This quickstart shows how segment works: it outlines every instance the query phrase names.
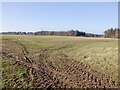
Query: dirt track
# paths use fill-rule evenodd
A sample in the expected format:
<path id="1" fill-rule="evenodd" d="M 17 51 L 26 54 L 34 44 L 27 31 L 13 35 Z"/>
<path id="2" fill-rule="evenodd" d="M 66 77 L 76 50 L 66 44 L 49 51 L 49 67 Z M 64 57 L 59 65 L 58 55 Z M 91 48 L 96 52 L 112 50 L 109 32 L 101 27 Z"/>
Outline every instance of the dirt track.
<path id="1" fill-rule="evenodd" d="M 96 71 L 90 69 L 90 66 L 86 65 L 83 63 L 78 62 L 74 60 L 70 60 L 69 57 L 62 52 L 60 54 L 60 64 L 63 66 L 59 68 L 59 67 L 53 65 L 51 61 L 49 61 L 49 55 L 46 53 L 51 51 L 48 49 L 40 50 L 42 51 L 38 54 L 32 56 L 34 57 L 30 57 L 28 52 L 25 46 L 17 42 L 16 43 L 21 49 L 23 53 L 23 57 L 15 56 L 9 56 L 9 55 L 2 58 L 8 58 L 15 61 L 20 65 L 26 66 L 28 68 L 28 72 L 26 75 L 28 78 L 28 82 L 30 81 L 32 82 L 32 86 L 38 88 L 81 88 L 85 87 L 92 88 L 113 88 L 117 87 L 117 82 L 111 77 Z"/>

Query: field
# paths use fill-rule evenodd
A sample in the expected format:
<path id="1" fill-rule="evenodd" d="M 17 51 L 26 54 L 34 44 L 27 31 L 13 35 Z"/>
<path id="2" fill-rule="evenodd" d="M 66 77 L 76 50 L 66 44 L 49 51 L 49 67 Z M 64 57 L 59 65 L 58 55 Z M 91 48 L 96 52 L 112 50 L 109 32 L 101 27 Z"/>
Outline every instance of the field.
<path id="1" fill-rule="evenodd" d="M 3 69 L 2 76 L 2 83 L 4 88 L 88 88 L 115 88 L 117 87 L 118 67 L 118 40 L 116 39 L 104 38 L 95 38 L 81 37 L 59 36 L 48 36 L 22 35 L 3 35 L 2 38 L 2 65 Z"/>

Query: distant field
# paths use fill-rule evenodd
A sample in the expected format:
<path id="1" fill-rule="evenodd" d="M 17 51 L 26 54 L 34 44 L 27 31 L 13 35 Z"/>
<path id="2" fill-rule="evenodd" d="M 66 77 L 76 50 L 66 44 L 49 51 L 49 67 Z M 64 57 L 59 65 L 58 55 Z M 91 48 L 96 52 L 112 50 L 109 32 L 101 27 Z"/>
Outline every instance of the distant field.
<path id="1" fill-rule="evenodd" d="M 116 39 L 104 38 L 95 38 L 81 37 L 59 36 L 47 36 L 21 35 L 3 35 L 2 38 L 2 53 L 3 61 L 2 59 L 3 69 L 3 87 L 12 87 L 17 88 L 15 87 L 24 88 L 36 87 L 43 88 L 45 87 L 50 88 L 67 88 L 71 87 L 75 88 L 79 87 L 83 88 L 84 87 L 117 87 L 118 67 L 118 40 Z"/>

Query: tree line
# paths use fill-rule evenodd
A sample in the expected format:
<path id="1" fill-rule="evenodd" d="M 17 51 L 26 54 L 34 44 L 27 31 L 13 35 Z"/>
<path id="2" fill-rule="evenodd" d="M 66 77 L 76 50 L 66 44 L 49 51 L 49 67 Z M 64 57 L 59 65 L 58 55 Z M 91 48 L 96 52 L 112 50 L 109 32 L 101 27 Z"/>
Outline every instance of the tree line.
<path id="1" fill-rule="evenodd" d="M 85 32 L 79 32 L 78 30 L 74 31 L 75 30 L 72 30 L 68 31 L 41 31 L 35 32 L 35 35 L 50 35 L 63 36 L 85 36 Z"/>
<path id="2" fill-rule="evenodd" d="M 49 35 L 62 36 L 78 36 L 91 37 L 103 37 L 103 35 L 97 34 L 88 33 L 76 30 L 71 30 L 67 31 L 44 31 L 30 32 L 2 32 L 2 34 L 10 34 L 23 35 Z"/>
<path id="3" fill-rule="evenodd" d="M 23 35 L 49 35 L 64 36 L 77 36 L 92 37 L 98 37 L 113 38 L 120 38 L 120 28 L 113 28 L 115 29 L 111 28 L 107 30 L 104 32 L 104 35 L 98 34 L 88 33 L 76 30 L 62 31 L 44 31 L 30 32 L 3 32 L 0 34 L 8 34 Z"/>
<path id="4" fill-rule="evenodd" d="M 115 29 L 111 28 L 107 30 L 104 32 L 104 37 L 107 38 L 120 38 L 120 28 L 113 28 Z"/>
<path id="5" fill-rule="evenodd" d="M 12 32 L 8 31 L 10 32 L 3 32 L 0 34 L 10 34 L 13 35 L 11 34 L 20 35 L 34 35 L 34 32 Z"/>

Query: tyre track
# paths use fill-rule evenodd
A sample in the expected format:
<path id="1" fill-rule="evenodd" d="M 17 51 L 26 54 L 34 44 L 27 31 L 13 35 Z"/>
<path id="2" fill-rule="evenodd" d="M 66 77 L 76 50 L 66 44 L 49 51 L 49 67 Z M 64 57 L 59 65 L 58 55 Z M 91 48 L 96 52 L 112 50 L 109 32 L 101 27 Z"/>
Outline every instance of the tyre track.
<path id="1" fill-rule="evenodd" d="M 52 65 L 52 62 L 48 60 L 49 54 L 48 56 L 48 52 L 50 52 L 53 50 L 45 49 L 41 50 L 41 53 L 36 55 L 35 56 L 31 58 L 29 57 L 29 53 L 24 45 L 20 43 L 15 41 L 17 44 L 21 49 L 23 53 L 23 57 L 25 58 L 16 58 L 15 56 L 7 57 L 10 58 L 13 60 L 14 60 L 21 65 L 25 66 L 29 69 L 28 70 L 29 75 L 31 75 L 28 81 L 31 81 L 32 79 L 32 83 L 33 87 L 38 88 L 73 88 L 82 88 L 86 87 L 91 88 L 117 88 L 117 84 L 113 78 L 109 76 L 102 74 L 96 71 L 90 69 L 90 66 L 84 64 L 73 60 L 69 60 L 68 56 L 63 53 L 60 53 L 61 58 L 60 59 L 60 64 L 63 64 L 64 67 L 60 68 L 57 68 Z M 59 49 L 63 49 L 61 48 L 63 47 L 59 48 Z M 58 49 L 54 49 L 57 50 L 59 50 Z M 63 48 L 65 48 L 64 46 Z"/>
<path id="2" fill-rule="evenodd" d="M 83 87 L 81 88 L 85 87 L 102 88 L 117 88 L 117 84 L 113 78 L 109 76 L 102 74 L 96 71 L 90 69 L 90 66 L 85 65 L 82 63 L 81 63 L 78 65 L 79 62 L 76 61 L 71 63 L 67 56 L 68 55 L 63 54 L 65 55 L 63 56 L 67 58 L 61 59 L 61 63 L 65 66 L 60 70 L 61 69 L 56 69 L 49 60 L 46 60 L 46 62 L 45 60 L 46 58 L 42 58 L 45 59 L 43 60 L 42 61 L 45 61 L 44 64 L 46 64 L 46 65 L 49 69 L 48 68 L 49 72 L 51 68 L 52 73 L 54 73 L 54 75 L 53 77 L 57 78 L 55 77 L 59 78 L 59 81 L 62 81 L 61 87 Z M 46 53 L 39 56 L 40 58 L 40 56 L 44 57 L 44 55 L 48 54 Z M 73 72 L 73 74 L 71 75 L 68 74 L 68 72 Z M 73 84 L 75 85 L 71 85 L 71 83 Z M 68 83 L 65 83 L 66 82 Z"/>

